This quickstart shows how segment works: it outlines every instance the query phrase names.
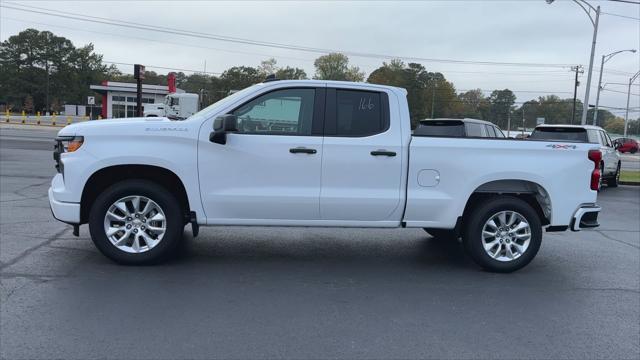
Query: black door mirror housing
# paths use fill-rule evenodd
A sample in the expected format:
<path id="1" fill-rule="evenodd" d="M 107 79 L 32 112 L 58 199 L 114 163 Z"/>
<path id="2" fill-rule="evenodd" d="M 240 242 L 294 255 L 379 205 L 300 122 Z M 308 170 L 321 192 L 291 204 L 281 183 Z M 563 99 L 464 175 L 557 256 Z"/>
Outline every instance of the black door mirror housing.
<path id="1" fill-rule="evenodd" d="M 213 127 L 214 131 L 210 133 L 210 137 L 209 138 L 211 142 L 217 143 L 222 145 L 226 145 L 226 134 L 230 132 L 238 132 L 238 123 L 237 116 L 231 114 L 227 114 L 218 117 L 214 120 Z"/>

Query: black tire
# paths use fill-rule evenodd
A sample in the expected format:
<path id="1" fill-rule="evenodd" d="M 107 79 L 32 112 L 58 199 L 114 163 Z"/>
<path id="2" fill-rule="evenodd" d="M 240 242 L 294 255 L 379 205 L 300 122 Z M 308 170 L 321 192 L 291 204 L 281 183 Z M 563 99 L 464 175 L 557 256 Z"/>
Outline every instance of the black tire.
<path id="1" fill-rule="evenodd" d="M 607 181 L 607 186 L 613 188 L 618 187 L 621 167 L 620 163 L 619 162 L 615 173 L 613 177 L 609 178 Z"/>
<path id="2" fill-rule="evenodd" d="M 518 198 L 510 196 L 499 196 L 487 200 L 479 204 L 470 210 L 469 214 L 464 221 L 463 242 L 466 251 L 471 258 L 482 268 L 489 271 L 503 273 L 509 273 L 520 269 L 530 263 L 536 255 L 541 245 L 542 233 L 542 228 L 540 219 L 538 213 L 526 202 Z M 490 218 L 501 211 L 513 211 L 519 213 L 529 223 L 531 234 L 530 242 L 528 248 L 518 258 L 508 261 L 500 261 L 493 258 L 484 250 L 482 236 L 483 227 Z"/>
<path id="3" fill-rule="evenodd" d="M 601 192 L 603 189 L 603 184 L 607 183 L 606 182 L 604 172 L 605 167 L 603 162 L 601 162 L 600 167 L 600 172 L 601 176 L 600 176 L 598 188 L 597 192 Z"/>
<path id="4" fill-rule="evenodd" d="M 425 231 L 430 235 L 435 238 L 440 239 L 457 239 L 458 237 L 454 229 L 444 229 L 428 228 L 424 228 Z"/>
<path id="5" fill-rule="evenodd" d="M 166 189 L 153 182 L 145 180 L 126 180 L 112 185 L 99 195 L 91 207 L 89 218 L 89 228 L 92 240 L 96 246 L 105 256 L 118 263 L 128 265 L 135 265 L 154 264 L 166 259 L 175 253 L 176 248 L 181 241 L 184 227 L 184 222 L 182 210 L 177 199 Z M 111 205 L 118 200 L 130 195 L 140 195 L 152 200 L 161 208 L 165 215 L 166 229 L 163 237 L 159 243 L 146 252 L 136 253 L 131 253 L 121 250 L 111 243 L 105 232 L 104 226 L 105 216 Z"/>
<path id="6" fill-rule="evenodd" d="M 632 154 L 634 154 L 639 150 L 635 148 L 631 149 L 630 152 Z"/>

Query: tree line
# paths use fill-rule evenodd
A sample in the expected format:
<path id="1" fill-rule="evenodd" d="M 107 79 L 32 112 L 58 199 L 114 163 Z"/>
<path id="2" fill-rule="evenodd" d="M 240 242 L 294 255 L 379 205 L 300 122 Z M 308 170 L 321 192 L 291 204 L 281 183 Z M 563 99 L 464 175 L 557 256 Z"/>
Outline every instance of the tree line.
<path id="1" fill-rule="evenodd" d="M 176 72 L 176 82 L 178 87 L 188 92 L 199 93 L 203 107 L 227 96 L 231 91 L 238 90 L 263 81 L 268 75 L 274 74 L 279 79 L 309 79 L 357 81 L 396 86 L 406 89 L 413 127 L 422 119 L 437 117 L 465 117 L 489 120 L 505 130 L 510 122 L 512 129 L 523 126 L 530 128 L 535 127 L 537 117 L 544 117 L 547 124 L 570 123 L 572 118 L 573 99 L 561 98 L 555 95 L 542 96 L 516 105 L 516 95 L 509 89 L 497 89 L 486 95 L 480 88 L 458 93 L 454 85 L 440 72 L 430 71 L 421 64 L 404 62 L 397 59 L 385 62 L 367 76 L 356 66 L 352 65 L 345 54 L 331 53 L 317 58 L 314 62 L 315 73 L 310 76 L 301 68 L 279 65 L 275 59 L 268 59 L 255 66 L 235 66 L 227 69 L 218 76 L 201 73 L 186 74 L 182 72 Z M 106 65 L 101 54 L 95 53 L 93 43 L 76 48 L 70 40 L 47 31 L 28 29 L 8 38 L 0 44 L 0 108 L 31 113 L 38 111 L 60 111 L 64 103 L 75 104 L 84 104 L 87 96 L 94 95 L 88 85 L 98 84 L 104 80 L 134 82 L 133 75 L 121 73 L 114 65 Z M 622 133 L 624 127 L 623 120 L 606 110 L 599 110 L 598 124 L 611 132 Z M 168 76 L 147 70 L 145 84 L 166 85 Z M 639 134 L 640 119 L 630 122 L 631 133 Z M 576 118 L 579 122 L 582 103 L 578 101 Z M 589 110 L 588 119 L 592 118 L 593 110 Z"/>

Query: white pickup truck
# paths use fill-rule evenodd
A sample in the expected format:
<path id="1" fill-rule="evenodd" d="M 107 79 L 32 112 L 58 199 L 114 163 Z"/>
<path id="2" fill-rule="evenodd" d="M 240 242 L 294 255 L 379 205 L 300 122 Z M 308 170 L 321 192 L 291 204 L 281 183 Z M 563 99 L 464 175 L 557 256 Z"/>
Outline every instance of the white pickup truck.
<path id="1" fill-rule="evenodd" d="M 511 272 L 529 264 L 540 248 L 543 231 L 577 230 L 598 226 L 597 218 L 600 208 L 596 203 L 600 179 L 600 151 L 596 144 L 459 137 L 412 135 L 405 89 L 362 83 L 305 80 L 301 81 L 270 81 L 251 86 L 217 102 L 182 122 L 161 118 L 145 118 L 95 121 L 69 125 L 59 132 L 54 153 L 58 173 L 53 179 L 48 195 L 54 218 L 73 225 L 76 236 L 80 225 L 88 223 L 91 237 L 100 251 L 118 263 L 133 264 L 157 262 L 173 253 L 189 222 L 196 237 L 200 225 L 354 227 L 387 228 L 422 228 L 435 237 L 461 238 L 468 253 L 482 268 L 499 272 Z"/>

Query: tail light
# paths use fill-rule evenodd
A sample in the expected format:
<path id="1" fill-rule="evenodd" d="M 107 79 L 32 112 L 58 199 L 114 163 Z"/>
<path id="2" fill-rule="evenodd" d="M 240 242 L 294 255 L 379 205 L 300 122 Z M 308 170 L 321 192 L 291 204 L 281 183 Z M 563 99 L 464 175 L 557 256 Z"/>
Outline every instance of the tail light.
<path id="1" fill-rule="evenodd" d="M 594 162 L 594 168 L 591 175 L 591 181 L 590 186 L 591 190 L 596 190 L 596 191 L 600 189 L 601 171 L 600 166 L 602 159 L 602 154 L 600 150 L 590 150 L 588 153 L 588 158 Z"/>

